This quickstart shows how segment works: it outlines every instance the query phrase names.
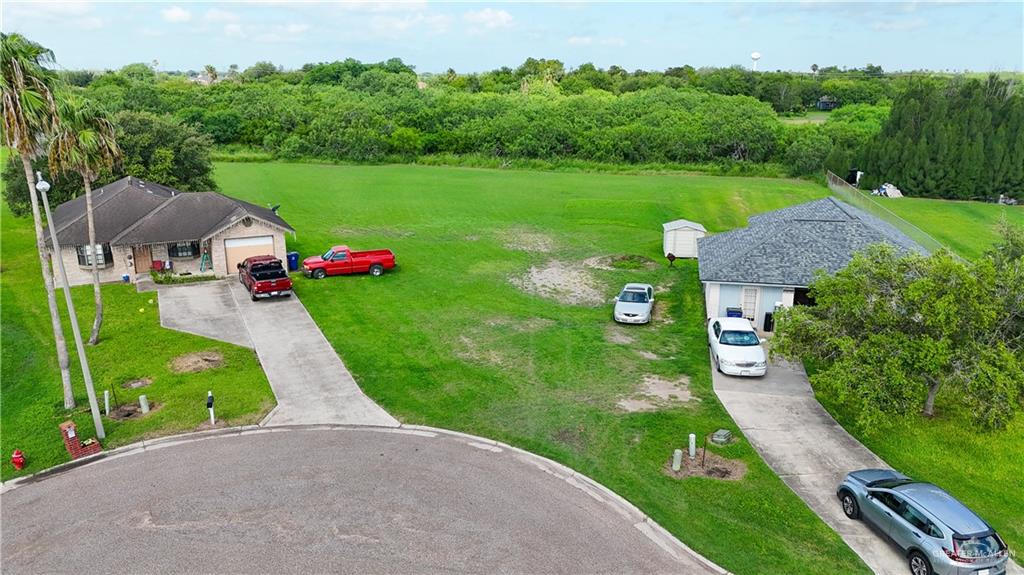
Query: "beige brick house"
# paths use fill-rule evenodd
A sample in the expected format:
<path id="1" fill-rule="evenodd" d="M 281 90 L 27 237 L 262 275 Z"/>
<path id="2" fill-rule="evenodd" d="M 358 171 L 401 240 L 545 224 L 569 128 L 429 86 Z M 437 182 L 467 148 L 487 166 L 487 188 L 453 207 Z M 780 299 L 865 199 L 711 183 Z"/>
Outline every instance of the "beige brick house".
<path id="1" fill-rule="evenodd" d="M 91 249 L 89 245 L 84 196 L 59 205 L 54 212 L 54 223 L 70 285 L 90 284 L 92 256 L 99 257 L 101 282 L 134 281 L 138 274 L 147 274 L 154 269 L 168 269 L 175 274 L 201 274 L 221 277 L 234 274 L 237 263 L 252 255 L 273 255 L 284 260 L 286 256 L 285 234 L 295 230 L 274 211 L 214 192 L 184 192 L 133 177 L 126 177 L 93 191 L 93 207 L 97 245 Z"/>

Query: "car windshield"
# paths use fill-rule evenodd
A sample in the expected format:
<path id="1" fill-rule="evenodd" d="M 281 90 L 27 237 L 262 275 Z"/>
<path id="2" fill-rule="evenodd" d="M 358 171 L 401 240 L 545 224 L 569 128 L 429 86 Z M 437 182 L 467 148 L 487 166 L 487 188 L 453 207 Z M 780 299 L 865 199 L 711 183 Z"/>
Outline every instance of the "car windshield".
<path id="1" fill-rule="evenodd" d="M 330 260 L 334 253 L 334 251 L 329 249 L 326 253 L 321 256 L 323 260 Z"/>
<path id="2" fill-rule="evenodd" d="M 724 331 L 721 336 L 719 342 L 724 345 L 739 346 L 755 346 L 761 344 L 758 336 L 753 331 Z"/>
<path id="3" fill-rule="evenodd" d="M 623 291 L 620 295 L 619 300 L 620 302 L 635 303 L 648 303 L 648 298 L 646 292 L 628 291 Z"/>
<path id="4" fill-rule="evenodd" d="M 990 557 L 1000 552 L 1003 548 L 999 538 L 992 534 L 982 535 L 967 538 L 960 538 L 958 537 L 954 539 L 959 555 L 966 558 L 983 558 Z"/>
<path id="5" fill-rule="evenodd" d="M 282 279 L 288 276 L 287 275 L 280 262 L 271 262 L 264 264 L 257 264 L 253 266 L 251 272 L 254 279 L 259 280 L 267 280 Z"/>

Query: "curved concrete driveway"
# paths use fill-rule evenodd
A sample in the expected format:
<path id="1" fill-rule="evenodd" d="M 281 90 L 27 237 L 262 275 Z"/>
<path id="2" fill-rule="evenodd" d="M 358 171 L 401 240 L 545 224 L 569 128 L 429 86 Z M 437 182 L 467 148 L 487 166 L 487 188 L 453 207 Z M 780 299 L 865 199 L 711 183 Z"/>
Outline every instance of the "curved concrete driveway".
<path id="1" fill-rule="evenodd" d="M 400 424 L 362 392 L 352 376 L 311 317 L 297 296 L 252 302 L 243 286 L 235 278 L 180 286 L 158 286 L 161 326 L 256 349 L 255 350 L 277 400 L 277 405 L 266 421 L 267 425 L 325 424 L 362 425 L 394 427 Z"/>
<path id="2" fill-rule="evenodd" d="M 360 428 L 313 429 L 267 428 L 199 440 L 169 441 L 37 481 L 24 482 L 4 494 L 2 508 L 4 573 L 72 572 L 365 573 L 722 573 L 687 553 L 635 509 L 560 466 L 495 443 L 455 434 L 402 429 Z"/>
<path id="3" fill-rule="evenodd" d="M 886 463 L 857 441 L 831 417 L 817 401 L 802 366 L 785 362 L 773 362 L 764 378 L 736 378 L 719 373 L 712 362 L 713 388 L 730 415 L 772 470 L 816 513 L 831 526 L 877 575 L 903 575 L 909 572 L 904 559 L 895 546 L 889 544 L 883 535 L 877 534 L 864 523 L 845 518 L 835 494 L 835 489 L 845 474 L 856 469 L 889 467 Z"/>

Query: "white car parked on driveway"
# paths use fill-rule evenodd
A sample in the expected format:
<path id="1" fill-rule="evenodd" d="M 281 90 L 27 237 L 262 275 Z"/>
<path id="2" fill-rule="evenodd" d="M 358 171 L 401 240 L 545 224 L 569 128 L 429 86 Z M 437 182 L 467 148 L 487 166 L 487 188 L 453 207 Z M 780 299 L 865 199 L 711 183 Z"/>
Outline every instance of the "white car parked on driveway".
<path id="1" fill-rule="evenodd" d="M 719 372 L 737 376 L 764 376 L 767 369 L 767 358 L 763 347 L 764 339 L 759 338 L 750 321 L 743 318 L 713 318 L 708 323 L 708 334 L 712 357 Z"/>
<path id="2" fill-rule="evenodd" d="M 648 284 L 630 283 L 625 285 L 621 293 L 614 299 L 613 318 L 616 322 L 634 324 L 645 324 L 651 321 L 654 298 L 654 291 L 652 286 Z"/>

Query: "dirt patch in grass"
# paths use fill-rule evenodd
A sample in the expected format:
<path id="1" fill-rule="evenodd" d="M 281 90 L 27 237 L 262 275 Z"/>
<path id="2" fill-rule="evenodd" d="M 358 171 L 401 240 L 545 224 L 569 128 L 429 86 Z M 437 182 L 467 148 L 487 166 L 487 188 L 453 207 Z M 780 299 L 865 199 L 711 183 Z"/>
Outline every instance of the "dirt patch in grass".
<path id="1" fill-rule="evenodd" d="M 605 340 L 610 343 L 622 345 L 628 345 L 634 343 L 635 341 L 634 337 L 628 333 L 624 327 L 619 325 L 609 325 L 605 331 Z"/>
<path id="2" fill-rule="evenodd" d="M 655 361 L 653 360 L 658 360 L 663 359 L 655 353 L 644 350 L 637 350 L 638 355 L 645 359 Z"/>
<path id="3" fill-rule="evenodd" d="M 369 236 L 391 238 L 405 238 L 412 237 L 416 235 L 414 231 L 383 227 L 338 227 L 331 230 L 332 234 L 343 238 L 350 237 Z"/>
<path id="4" fill-rule="evenodd" d="M 510 228 L 499 233 L 499 239 L 507 249 L 532 253 L 548 253 L 552 251 L 554 246 L 554 241 L 549 235 L 535 231 L 523 228 Z"/>
<path id="5" fill-rule="evenodd" d="M 218 351 L 210 350 L 185 354 L 175 357 L 171 362 L 169 368 L 176 373 L 194 373 L 216 368 L 220 367 L 224 365 L 224 360 L 223 355 Z"/>
<path id="6" fill-rule="evenodd" d="M 664 300 L 659 300 L 655 297 L 655 303 L 652 310 L 652 320 L 657 323 L 668 325 L 673 324 L 675 321 L 669 314 L 668 310 L 669 306 Z"/>
<path id="7" fill-rule="evenodd" d="M 141 410 L 141 406 L 137 403 L 129 403 L 123 404 L 111 411 L 108 417 L 111 419 L 120 421 L 132 419 L 138 419 L 147 415 L 159 409 L 163 405 L 149 400 L 149 412 L 144 414 Z"/>
<path id="8" fill-rule="evenodd" d="M 520 319 L 505 317 L 496 317 L 486 321 L 485 325 L 494 328 L 507 328 L 522 333 L 533 333 L 554 325 L 556 321 L 545 318 L 536 317 L 525 319 Z"/>
<path id="9" fill-rule="evenodd" d="M 671 455 L 662 469 L 663 473 L 676 479 L 684 479 L 688 477 L 703 477 L 733 481 L 737 481 L 743 478 L 747 471 L 747 464 L 741 460 L 725 458 L 709 450 L 705 452 L 705 448 L 697 448 L 695 457 L 692 462 L 684 450 L 680 471 L 672 470 L 672 460 Z"/>
<path id="10" fill-rule="evenodd" d="M 127 389 L 135 389 L 140 388 L 147 387 L 153 383 L 152 378 L 143 378 L 135 379 L 121 383 L 121 387 Z"/>
<path id="11" fill-rule="evenodd" d="M 700 400 L 691 394 L 688 388 L 689 380 L 688 376 L 682 376 L 673 382 L 656 375 L 645 375 L 642 383 L 636 393 L 629 397 L 620 399 L 617 403 L 618 407 L 627 412 L 653 411 L 661 408 L 672 407 L 690 402 Z"/>
<path id="12" fill-rule="evenodd" d="M 478 341 L 463 334 L 459 338 L 457 347 L 455 353 L 460 359 L 474 363 L 480 363 L 498 366 L 503 366 L 506 362 L 505 357 L 497 351 L 490 349 L 486 349 L 480 345 Z"/>
<path id="13" fill-rule="evenodd" d="M 659 267 L 658 263 L 644 256 L 625 254 L 616 255 L 598 256 L 585 259 L 583 262 L 584 265 L 591 268 L 611 271 L 622 270 L 653 270 Z"/>
<path id="14" fill-rule="evenodd" d="M 552 299 L 564 304 L 594 306 L 605 302 L 606 298 L 589 272 L 581 266 L 553 260 L 540 267 L 532 266 L 524 275 L 511 278 L 510 283 L 530 294 Z"/>
<path id="15" fill-rule="evenodd" d="M 552 439 L 559 443 L 568 447 L 577 452 L 582 452 L 586 446 L 586 442 L 584 434 L 584 428 L 582 424 L 575 428 L 562 428 L 552 433 Z"/>

